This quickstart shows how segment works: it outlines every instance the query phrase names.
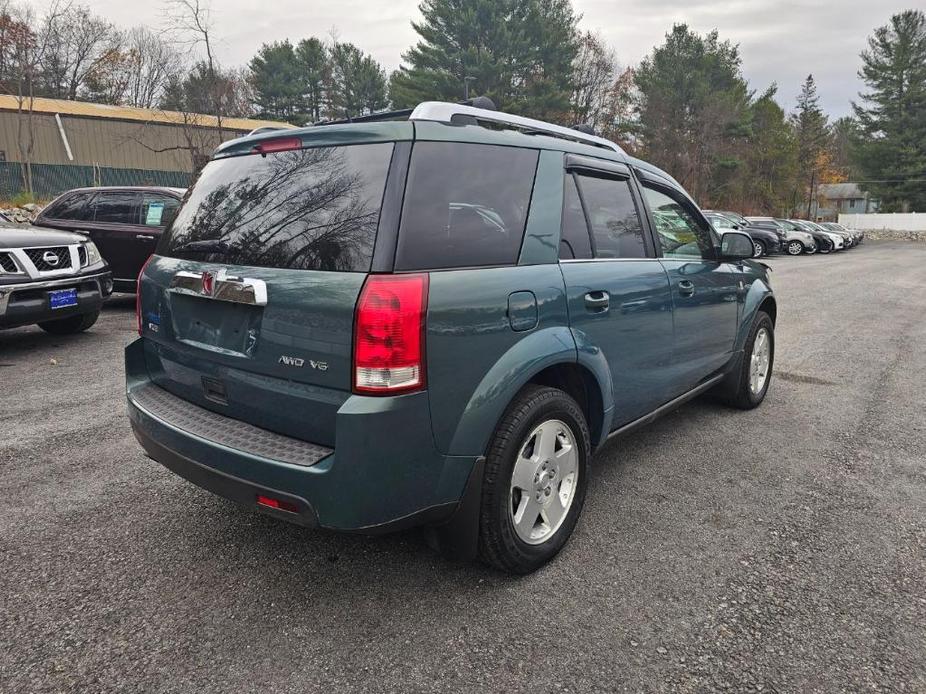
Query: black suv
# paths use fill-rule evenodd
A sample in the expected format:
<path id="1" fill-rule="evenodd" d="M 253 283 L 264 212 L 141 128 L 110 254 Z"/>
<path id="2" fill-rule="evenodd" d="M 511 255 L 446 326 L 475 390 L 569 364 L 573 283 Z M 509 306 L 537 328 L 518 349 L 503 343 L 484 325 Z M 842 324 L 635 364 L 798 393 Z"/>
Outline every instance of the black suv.
<path id="1" fill-rule="evenodd" d="M 185 190 L 180 188 L 158 187 L 97 187 L 71 190 L 58 197 L 43 210 L 33 224 L 39 226 L 83 233 L 92 239 L 112 269 L 115 291 L 135 293 L 137 275 L 147 259 L 153 252 L 166 226 L 176 213 Z"/>

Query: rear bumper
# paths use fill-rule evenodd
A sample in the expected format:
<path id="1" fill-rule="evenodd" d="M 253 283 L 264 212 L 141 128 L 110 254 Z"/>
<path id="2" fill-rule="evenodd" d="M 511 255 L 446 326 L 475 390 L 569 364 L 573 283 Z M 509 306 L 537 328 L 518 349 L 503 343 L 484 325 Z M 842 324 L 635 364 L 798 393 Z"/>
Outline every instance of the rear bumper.
<path id="1" fill-rule="evenodd" d="M 9 328 L 34 324 L 99 311 L 102 307 L 104 301 L 112 292 L 111 272 L 103 272 L 94 274 L 39 281 L 31 281 L 13 285 L 0 285 L 0 328 Z M 77 288 L 77 306 L 52 310 L 49 306 L 48 291 Z"/>
<path id="2" fill-rule="evenodd" d="M 427 392 L 386 398 L 349 397 L 337 413 L 336 447 L 313 464 L 297 464 L 276 458 L 265 446 L 259 452 L 230 446 L 242 438 L 211 436 L 181 420 L 170 421 L 163 415 L 146 409 L 137 396 L 146 388 L 153 387 L 145 366 L 143 338 L 126 347 L 126 363 L 128 414 L 136 437 L 151 458 L 193 483 L 216 494 L 292 522 L 336 530 L 377 533 L 409 526 L 447 521 L 459 505 L 477 458 L 442 455 L 436 450 L 431 432 Z M 299 509 L 295 513 L 258 507 L 257 495 L 265 495 L 288 501 Z M 231 419 L 230 424 L 245 428 L 251 426 Z M 217 413 L 201 408 L 212 419 Z"/>

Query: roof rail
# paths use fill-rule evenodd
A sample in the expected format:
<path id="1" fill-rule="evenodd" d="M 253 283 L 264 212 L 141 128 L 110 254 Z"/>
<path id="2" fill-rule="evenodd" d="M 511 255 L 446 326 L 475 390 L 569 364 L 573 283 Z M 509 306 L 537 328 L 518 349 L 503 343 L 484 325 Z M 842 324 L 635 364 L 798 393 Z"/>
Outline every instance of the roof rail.
<path id="1" fill-rule="evenodd" d="M 331 120 L 323 120 L 310 124 L 314 126 L 321 126 L 384 121 L 407 119 L 412 113 L 412 109 L 400 109 L 402 110 L 384 111 L 377 112 L 370 114 Z"/>
<path id="2" fill-rule="evenodd" d="M 624 150 L 612 141 L 577 130 L 533 119 L 491 110 L 477 108 L 467 105 L 433 101 L 420 103 L 409 115 L 409 120 L 423 120 L 450 123 L 484 122 L 507 126 L 529 133 L 539 134 L 604 148 L 624 155 Z"/>

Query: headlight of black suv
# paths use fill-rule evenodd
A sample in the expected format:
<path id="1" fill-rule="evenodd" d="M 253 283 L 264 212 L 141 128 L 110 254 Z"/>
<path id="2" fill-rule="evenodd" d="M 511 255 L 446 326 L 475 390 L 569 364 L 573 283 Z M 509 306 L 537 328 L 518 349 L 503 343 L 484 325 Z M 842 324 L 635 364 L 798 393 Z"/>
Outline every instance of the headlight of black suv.
<path id="1" fill-rule="evenodd" d="M 84 252 L 82 253 L 81 264 L 82 267 L 88 267 L 99 263 L 102 261 L 102 257 L 94 242 L 90 241 L 86 241 L 82 245 Z"/>

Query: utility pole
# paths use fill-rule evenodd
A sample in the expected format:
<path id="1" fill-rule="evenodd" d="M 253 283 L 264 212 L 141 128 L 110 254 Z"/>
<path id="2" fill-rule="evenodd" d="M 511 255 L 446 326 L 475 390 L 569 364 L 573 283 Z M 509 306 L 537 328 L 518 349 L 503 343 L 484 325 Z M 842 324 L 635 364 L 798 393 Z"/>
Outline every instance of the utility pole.
<path id="1" fill-rule="evenodd" d="M 811 217 L 811 213 L 812 203 L 814 198 L 815 180 L 815 169 L 812 169 L 811 176 L 810 189 L 810 193 L 808 201 L 807 212 L 807 219 L 810 221 L 814 221 Z"/>
<path id="2" fill-rule="evenodd" d="M 472 76 L 465 76 L 463 80 L 464 82 L 464 101 L 469 101 L 469 83 L 474 81 L 477 79 Z"/>

